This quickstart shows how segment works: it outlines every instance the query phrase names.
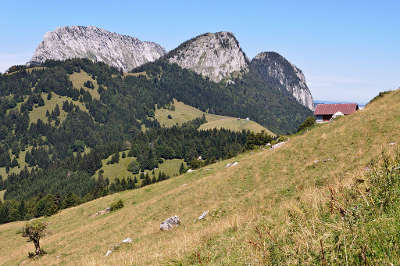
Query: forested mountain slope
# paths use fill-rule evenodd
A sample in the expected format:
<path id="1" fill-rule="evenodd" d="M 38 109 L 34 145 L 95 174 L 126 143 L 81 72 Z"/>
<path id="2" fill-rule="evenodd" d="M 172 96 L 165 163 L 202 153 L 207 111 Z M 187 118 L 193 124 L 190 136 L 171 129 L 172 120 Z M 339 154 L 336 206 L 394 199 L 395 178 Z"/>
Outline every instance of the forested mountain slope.
<path id="1" fill-rule="evenodd" d="M 155 107 L 163 108 L 171 105 L 173 99 L 186 97 L 194 90 L 177 90 L 175 86 L 170 86 L 166 78 L 181 74 L 188 75 L 180 78 L 181 85 L 186 84 L 186 88 L 204 83 L 204 87 L 199 86 L 199 93 L 204 95 L 207 90 L 206 84 L 216 85 L 189 71 L 183 70 L 176 66 L 165 66 L 166 71 L 171 68 L 179 73 L 155 75 L 149 72 L 144 75 L 122 74 L 116 69 L 101 63 L 93 63 L 85 59 L 61 61 L 49 61 L 40 67 L 28 68 L 21 66 L 12 68 L 8 73 L 0 76 L 0 176 L 0 188 L 7 204 L 0 216 L 0 223 L 44 215 L 46 209 L 59 209 L 118 191 L 140 187 L 169 178 L 166 173 L 153 170 L 174 160 L 181 160 L 183 166 L 170 172 L 176 173 L 183 172 L 186 165 L 195 168 L 223 159 L 229 158 L 242 152 L 271 141 L 272 137 L 262 133 L 257 134 L 247 131 L 234 132 L 227 130 L 198 130 L 201 125 L 208 122 L 203 116 L 180 125 L 169 128 L 161 128 L 155 117 Z M 119 154 L 123 155 L 123 161 L 129 161 L 129 165 L 117 173 L 126 173 L 122 176 L 104 176 L 110 172 L 103 169 L 104 164 L 118 166 L 120 158 Z M 26 206 L 18 212 L 12 212 L 16 206 Z M 126 175 L 129 166 L 129 176 Z"/>
<path id="2" fill-rule="evenodd" d="M 275 135 L 264 127 L 255 122 L 245 118 L 230 117 L 212 114 L 203 112 L 198 109 L 175 100 L 173 103 L 166 108 L 157 108 L 155 115 L 156 120 L 163 126 L 169 127 L 187 122 L 196 118 L 201 118 L 204 114 L 207 121 L 207 123 L 201 125 L 199 129 L 206 129 L 223 128 L 239 132 L 243 130 L 249 130 L 253 132 L 259 132 L 264 131 L 271 135 Z"/>
<path id="3" fill-rule="evenodd" d="M 212 82 L 208 78 L 204 78 L 191 70 L 183 69 L 175 64 L 171 64 L 161 58 L 155 62 L 146 64 L 133 70 L 133 72 L 140 73 L 146 72 L 148 78 L 159 88 L 167 91 L 167 95 L 171 95 L 179 101 L 196 108 L 214 114 L 236 117 L 249 118 L 267 128 L 273 132 L 279 134 L 293 133 L 304 120 L 307 116 L 312 115 L 311 111 L 300 103 L 286 90 L 281 91 L 268 85 L 258 73 L 249 72 L 242 76 L 235 79 L 230 84 Z"/>
<path id="4" fill-rule="evenodd" d="M 400 136 L 400 92 L 396 91 L 378 98 L 363 110 L 295 136 L 278 149 L 253 151 L 242 154 L 232 159 L 219 162 L 200 169 L 147 187 L 115 194 L 64 210 L 53 216 L 44 219 L 49 225 L 50 235 L 42 240 L 42 246 L 49 253 L 35 261 L 26 257 L 32 246 L 17 233 L 24 223 L 18 222 L 0 225 L 0 260 L 8 264 L 24 263 L 37 265 L 42 264 L 135 264 L 139 265 L 176 264 L 346 264 L 398 264 L 400 240 L 397 233 L 399 212 L 399 187 L 398 157 L 381 157 L 382 151 L 395 152 Z M 182 224 L 170 232 L 159 231 L 160 222 L 173 215 L 180 216 Z M 116 212 L 98 216 L 94 214 L 110 205 L 115 199 L 123 199 L 125 207 Z M 122 245 L 106 258 L 105 252 L 130 236 L 134 242 Z M 203 221 L 196 220 L 204 210 L 210 211 Z M 226 168 L 226 164 L 237 161 L 237 165 Z"/>

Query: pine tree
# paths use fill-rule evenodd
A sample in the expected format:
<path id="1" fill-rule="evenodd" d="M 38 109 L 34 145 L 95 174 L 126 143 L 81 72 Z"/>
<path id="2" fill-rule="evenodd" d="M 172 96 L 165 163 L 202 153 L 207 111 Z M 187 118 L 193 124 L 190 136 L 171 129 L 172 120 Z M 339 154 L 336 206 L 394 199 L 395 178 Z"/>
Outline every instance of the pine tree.
<path id="1" fill-rule="evenodd" d="M 60 109 L 58 104 L 56 104 L 55 109 L 53 110 L 53 114 L 56 118 L 57 117 L 60 115 Z"/>
<path id="2" fill-rule="evenodd" d="M 25 217 L 27 213 L 27 208 L 25 207 L 25 203 L 23 199 L 20 203 L 19 208 L 18 206 L 18 211 L 20 218 L 21 219 L 25 219 Z"/>

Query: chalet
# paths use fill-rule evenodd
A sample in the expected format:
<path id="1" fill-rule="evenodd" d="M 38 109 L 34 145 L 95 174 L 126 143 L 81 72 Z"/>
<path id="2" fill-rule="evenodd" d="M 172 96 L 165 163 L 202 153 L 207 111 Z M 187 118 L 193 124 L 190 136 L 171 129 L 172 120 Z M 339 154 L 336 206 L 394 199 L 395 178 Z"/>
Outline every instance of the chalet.
<path id="1" fill-rule="evenodd" d="M 315 109 L 314 114 L 317 123 L 326 122 L 331 120 L 333 116 L 342 115 L 349 115 L 353 113 L 358 110 L 359 110 L 359 106 L 354 103 L 350 103 L 352 104 L 318 104 Z"/>

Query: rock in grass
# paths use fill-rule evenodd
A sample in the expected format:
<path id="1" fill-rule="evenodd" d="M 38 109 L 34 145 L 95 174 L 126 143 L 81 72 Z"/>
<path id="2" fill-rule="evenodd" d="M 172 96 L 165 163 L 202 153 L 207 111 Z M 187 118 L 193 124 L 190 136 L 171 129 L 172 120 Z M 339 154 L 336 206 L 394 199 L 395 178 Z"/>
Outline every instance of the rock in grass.
<path id="1" fill-rule="evenodd" d="M 96 215 L 97 217 L 97 215 L 101 215 L 109 213 L 111 210 L 110 206 L 109 208 L 108 206 L 106 209 L 96 212 L 95 216 Z"/>
<path id="2" fill-rule="evenodd" d="M 198 218 L 198 220 L 200 220 L 204 219 L 209 212 L 208 210 L 206 211 L 204 211 Z"/>
<path id="3" fill-rule="evenodd" d="M 175 215 L 167 219 L 160 224 L 160 230 L 162 231 L 166 231 L 174 228 L 175 227 L 179 226 L 181 222 L 179 217 Z"/>
<path id="4" fill-rule="evenodd" d="M 111 255 L 112 251 L 110 250 L 108 250 L 105 255 L 106 257 L 110 255 Z"/>
<path id="5" fill-rule="evenodd" d="M 227 168 L 238 165 L 238 162 L 232 162 L 234 163 L 229 163 L 224 167 Z"/>
<path id="6" fill-rule="evenodd" d="M 132 243 L 132 239 L 128 237 L 128 238 L 125 239 L 121 242 L 124 243 Z"/>

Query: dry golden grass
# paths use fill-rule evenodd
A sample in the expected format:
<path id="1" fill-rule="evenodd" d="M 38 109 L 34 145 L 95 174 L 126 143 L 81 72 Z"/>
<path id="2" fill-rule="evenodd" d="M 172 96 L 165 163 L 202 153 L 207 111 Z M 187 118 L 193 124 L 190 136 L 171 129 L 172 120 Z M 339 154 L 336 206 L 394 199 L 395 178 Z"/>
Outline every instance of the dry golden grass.
<path id="1" fill-rule="evenodd" d="M 98 92 L 99 84 L 98 86 L 97 80 L 95 80 L 83 70 L 79 71 L 81 72 L 74 72 L 73 74 L 69 75 L 69 79 L 70 79 L 74 87 L 75 88 L 79 90 L 81 88 L 89 92 L 93 99 L 97 99 L 98 100 L 100 99 L 100 95 Z M 88 81 L 90 81 L 93 83 L 94 87 L 93 89 L 90 89 L 84 86 L 84 83 Z"/>
<path id="2" fill-rule="evenodd" d="M 160 124 L 167 127 L 171 127 L 177 124 L 180 125 L 196 118 L 202 117 L 203 113 L 206 116 L 207 123 L 201 125 L 200 129 L 212 129 L 216 128 L 218 129 L 222 128 L 229 129 L 233 131 L 237 131 L 248 130 L 255 132 L 260 132 L 263 130 L 268 133 L 275 135 L 264 127 L 253 121 L 244 119 L 238 120 L 237 118 L 217 115 L 206 113 L 196 108 L 190 106 L 178 101 L 174 100 L 175 110 L 161 109 L 157 109 L 155 113 L 155 117 Z M 167 119 L 169 114 L 173 119 Z"/>
<path id="3" fill-rule="evenodd" d="M 281 243 L 280 252 L 291 254 L 289 262 L 296 265 L 296 256 L 320 251 L 318 229 L 320 221 L 316 217 L 318 209 L 326 204 L 329 196 L 329 187 L 339 190 L 349 185 L 354 177 L 363 173 L 364 167 L 384 149 L 397 146 L 388 144 L 398 141 L 400 136 L 400 91 L 395 91 L 355 114 L 321 126 L 302 135 L 293 137 L 283 146 L 276 150 L 262 150 L 245 153 L 231 160 L 223 161 L 177 177 L 136 190 L 127 191 L 101 198 L 73 208 L 67 209 L 45 220 L 49 222 L 49 235 L 41 241 L 48 254 L 38 260 L 29 260 L 26 255 L 34 246 L 26 242 L 18 232 L 24 223 L 16 222 L 0 226 L 0 261 L 7 265 L 23 264 L 44 265 L 126 265 L 191 264 L 252 265 L 269 264 L 268 257 L 273 250 L 263 250 L 263 241 Z M 183 225 L 169 232 L 159 232 L 159 222 L 175 214 L 181 217 Z M 92 216 L 95 212 L 108 206 L 116 199 L 122 199 L 126 206 L 117 212 L 101 216 Z M 112 253 L 108 258 L 104 256 L 109 248 L 126 238 L 131 237 L 133 242 Z M 208 217 L 200 222 L 195 219 L 205 210 L 210 210 Z M 256 229 L 261 225 L 268 233 L 260 239 Z M 225 168 L 226 163 L 238 160 L 238 166 Z M 260 249 L 255 248 L 251 243 L 260 243 Z M 285 240 L 287 236 L 291 237 L 291 242 Z"/>
<path id="4" fill-rule="evenodd" d="M 0 193 L 0 201 L 3 201 L 4 200 L 4 196 L 5 190 L 1 190 Z"/>

